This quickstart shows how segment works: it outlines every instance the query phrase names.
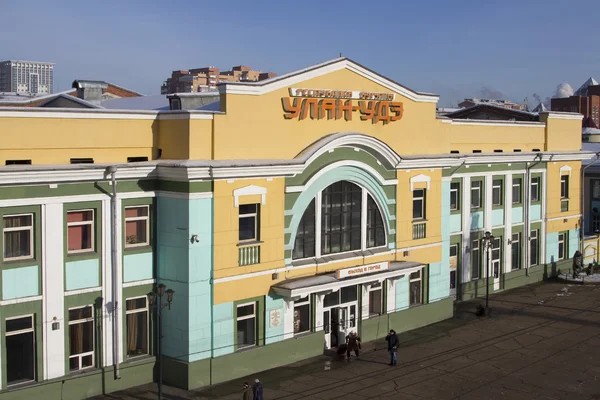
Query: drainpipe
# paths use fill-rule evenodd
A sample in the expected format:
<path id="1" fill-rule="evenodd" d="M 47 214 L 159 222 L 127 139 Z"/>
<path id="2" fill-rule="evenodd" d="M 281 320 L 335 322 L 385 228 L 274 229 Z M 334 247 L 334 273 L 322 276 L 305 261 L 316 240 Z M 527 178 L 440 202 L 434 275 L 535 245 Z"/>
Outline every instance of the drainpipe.
<path id="1" fill-rule="evenodd" d="M 530 259 L 529 255 L 530 239 L 530 205 L 531 175 L 530 171 L 533 167 L 542 162 L 543 153 L 537 153 L 533 160 L 540 159 L 531 165 L 526 165 L 526 172 L 524 182 L 524 235 L 528 238 L 526 247 L 524 245 L 525 264 L 526 276 L 529 276 L 529 265 Z M 540 193 L 538 197 L 542 194 Z M 539 185 L 538 188 L 539 191 Z"/>
<path id="2" fill-rule="evenodd" d="M 117 270 L 118 263 L 117 236 L 117 197 L 116 178 L 117 166 L 111 166 L 107 169 L 111 176 L 112 195 L 111 198 L 111 260 L 113 307 L 113 356 L 115 379 L 120 379 L 119 370 L 119 340 L 118 317 L 118 287 L 117 283 L 118 279 Z"/>
<path id="3" fill-rule="evenodd" d="M 586 169 L 590 167 L 598 161 L 600 160 L 600 152 L 596 154 L 596 159 L 587 165 L 582 168 L 581 185 L 581 204 L 580 211 L 581 215 L 580 222 L 580 251 L 582 255 L 584 250 L 585 230 L 585 175 Z M 586 257 L 582 256 L 582 263 L 585 258 Z"/>

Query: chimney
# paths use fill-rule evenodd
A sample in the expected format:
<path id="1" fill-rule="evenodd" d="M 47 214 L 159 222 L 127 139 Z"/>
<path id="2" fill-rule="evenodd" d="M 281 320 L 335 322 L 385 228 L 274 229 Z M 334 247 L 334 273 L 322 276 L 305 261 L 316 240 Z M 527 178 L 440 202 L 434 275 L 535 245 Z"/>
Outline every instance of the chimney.
<path id="1" fill-rule="evenodd" d="M 102 99 L 103 89 L 107 89 L 108 85 L 105 81 L 74 80 L 72 87 L 77 89 L 77 97 L 83 100 L 90 102 L 94 104 L 99 104 Z"/>

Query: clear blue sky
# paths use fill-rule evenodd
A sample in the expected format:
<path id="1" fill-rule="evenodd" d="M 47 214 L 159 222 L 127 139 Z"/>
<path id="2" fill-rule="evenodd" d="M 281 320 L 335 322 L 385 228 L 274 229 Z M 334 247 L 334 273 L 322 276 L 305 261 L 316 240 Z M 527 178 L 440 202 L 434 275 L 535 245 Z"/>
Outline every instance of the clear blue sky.
<path id="1" fill-rule="evenodd" d="M 460 1 L 336 0 L 302 1 L 264 0 L 209 2 L 201 0 L 158 1 L 152 0 L 52 0 L 29 0 L 25 1 L 2 1 L 0 31 L 0 59 L 26 59 L 55 62 L 55 91 L 68 89 L 73 79 L 93 79 L 110 81 L 146 94 L 158 94 L 160 86 L 172 70 L 214 65 L 224 70 L 240 64 L 281 74 L 337 57 L 340 53 L 415 90 L 439 93 L 441 97 L 440 106 L 447 106 L 465 97 L 480 96 L 485 90 L 519 102 L 529 95 L 530 104 L 535 103 L 532 95 L 551 96 L 559 83 L 566 81 L 576 88 L 590 76 L 600 79 L 600 54 L 597 43 L 597 27 L 600 20 L 599 0 L 548 0 Z"/>

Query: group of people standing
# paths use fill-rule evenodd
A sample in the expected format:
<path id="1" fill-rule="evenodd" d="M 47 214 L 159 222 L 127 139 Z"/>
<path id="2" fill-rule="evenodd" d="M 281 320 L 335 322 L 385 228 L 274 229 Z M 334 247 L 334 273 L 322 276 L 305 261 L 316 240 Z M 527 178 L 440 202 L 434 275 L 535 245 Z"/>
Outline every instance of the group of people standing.
<path id="1" fill-rule="evenodd" d="M 242 400 L 251 400 L 251 394 L 252 396 L 252 400 L 264 400 L 263 393 L 263 388 L 262 384 L 259 379 L 255 379 L 255 383 L 252 387 L 245 381 L 242 388 Z"/>

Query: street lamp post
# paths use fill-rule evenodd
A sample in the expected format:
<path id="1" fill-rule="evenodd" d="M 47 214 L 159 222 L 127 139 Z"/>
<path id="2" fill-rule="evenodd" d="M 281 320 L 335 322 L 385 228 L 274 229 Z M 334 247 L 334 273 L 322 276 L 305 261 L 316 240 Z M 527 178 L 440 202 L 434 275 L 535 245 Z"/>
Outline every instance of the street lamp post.
<path id="1" fill-rule="evenodd" d="M 489 305 L 489 288 L 490 266 L 489 253 L 494 237 L 489 231 L 486 231 L 483 239 L 484 241 L 484 247 L 486 254 L 486 293 L 485 316 L 489 316 L 490 312 Z"/>
<path id="2" fill-rule="evenodd" d="M 149 301 L 151 306 L 155 306 L 158 314 L 158 347 L 157 356 L 159 364 L 158 393 L 158 399 L 162 400 L 162 368 L 163 364 L 162 355 L 162 311 L 166 306 L 170 311 L 172 300 L 173 300 L 174 290 L 165 288 L 167 287 L 163 284 L 158 284 L 156 292 L 149 293 Z M 166 293 L 166 303 L 163 303 L 163 297 Z"/>

